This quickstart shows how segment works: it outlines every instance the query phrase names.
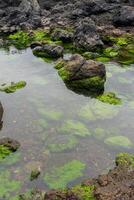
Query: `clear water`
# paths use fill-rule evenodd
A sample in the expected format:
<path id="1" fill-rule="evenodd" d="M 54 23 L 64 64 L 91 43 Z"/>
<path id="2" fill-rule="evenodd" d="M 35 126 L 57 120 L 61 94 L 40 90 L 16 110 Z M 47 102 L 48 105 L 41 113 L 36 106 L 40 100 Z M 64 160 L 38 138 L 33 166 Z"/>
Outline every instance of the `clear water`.
<path id="1" fill-rule="evenodd" d="M 20 52 L 14 52 L 12 48 L 9 53 L 0 49 L 0 83 L 15 82 L 22 80 L 26 81 L 27 83 L 26 87 L 11 94 L 0 93 L 0 100 L 4 109 L 3 120 L 3 126 L 0 132 L 0 137 L 10 137 L 16 139 L 21 143 L 21 147 L 17 153 L 19 153 L 20 157 L 18 161 L 12 164 L 1 164 L 1 171 L 6 169 L 11 172 L 12 180 L 17 180 L 21 182 L 20 192 L 24 192 L 31 188 L 36 187 L 47 190 L 49 189 L 47 182 L 44 181 L 43 176 L 53 168 L 62 166 L 72 160 L 78 160 L 86 164 L 83 175 L 69 182 L 67 186 L 70 186 L 80 182 L 88 177 L 94 177 L 114 166 L 114 159 L 116 154 L 120 152 L 130 152 L 134 153 L 134 139 L 133 135 L 134 125 L 134 65 L 124 68 L 116 63 L 106 63 L 107 76 L 107 80 L 105 84 L 105 92 L 115 92 L 122 100 L 122 105 L 111 105 L 102 103 L 95 99 L 78 94 L 68 89 L 58 75 L 56 70 L 54 68 L 54 63 L 47 63 L 33 55 L 30 49 Z M 70 131 L 70 133 L 63 133 L 62 126 L 69 120 L 73 120 L 74 123 L 80 122 L 84 124 L 90 133 L 90 136 L 84 136 L 77 135 L 77 131 Z M 70 148 L 60 152 L 51 152 L 49 148 L 49 144 L 54 143 L 67 142 L 72 135 L 77 140 L 77 144 Z M 116 146 L 104 144 L 107 137 L 118 136 L 126 136 L 132 143 L 131 147 Z M 31 182 L 29 178 L 31 170 L 35 167 L 41 169 L 41 175 L 35 180 Z M 89 118 L 83 116 L 83 109 L 85 114 L 88 109 L 92 109 L 93 116 Z M 99 128 L 103 129 L 102 134 L 95 132 Z M 42 119 L 47 127 L 41 125 Z M 13 195 L 19 191 L 17 189 L 12 195 Z M 3 180 L 0 180 L 1 184 Z"/>

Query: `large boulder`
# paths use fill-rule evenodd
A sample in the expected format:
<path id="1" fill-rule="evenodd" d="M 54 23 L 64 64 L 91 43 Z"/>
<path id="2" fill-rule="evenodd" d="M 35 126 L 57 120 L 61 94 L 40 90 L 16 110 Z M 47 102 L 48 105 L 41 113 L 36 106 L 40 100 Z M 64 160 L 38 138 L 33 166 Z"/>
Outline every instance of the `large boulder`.
<path id="1" fill-rule="evenodd" d="M 59 74 L 63 80 L 66 84 L 73 88 L 80 89 L 85 89 L 91 91 L 100 91 L 104 89 L 104 85 L 106 77 L 106 73 L 105 66 L 101 63 L 91 60 L 87 60 L 80 55 L 79 54 L 75 54 L 68 60 L 66 60 L 62 59 L 58 61 L 55 67 L 58 71 Z"/>
<path id="2" fill-rule="evenodd" d="M 116 16 L 115 14 L 113 21 L 116 25 L 125 26 L 134 26 L 134 7 L 130 6 L 123 6 L 120 10 Z"/>
<path id="3" fill-rule="evenodd" d="M 77 48 L 81 48 L 86 50 L 89 51 L 94 50 L 98 48 L 102 47 L 103 43 L 100 38 L 99 34 L 97 32 L 95 24 L 91 19 L 87 18 L 86 18 L 82 20 L 78 23 L 78 25 L 74 34 L 74 43 Z"/>

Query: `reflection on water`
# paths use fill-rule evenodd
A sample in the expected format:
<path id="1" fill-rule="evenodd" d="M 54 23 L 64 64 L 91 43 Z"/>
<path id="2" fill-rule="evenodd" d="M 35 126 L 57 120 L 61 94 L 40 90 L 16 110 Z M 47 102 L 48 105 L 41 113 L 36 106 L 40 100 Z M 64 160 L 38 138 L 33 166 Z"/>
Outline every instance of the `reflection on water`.
<path id="1" fill-rule="evenodd" d="M 22 192 L 31 188 L 36 187 L 48 189 L 54 187 L 56 188 L 66 184 L 70 186 L 81 181 L 83 178 L 92 177 L 104 172 L 114 165 L 114 156 L 119 152 L 125 151 L 134 152 L 134 136 L 133 138 L 134 120 L 134 66 L 123 68 L 116 63 L 110 63 L 106 64 L 107 74 L 107 80 L 105 86 L 105 92 L 115 92 L 122 100 L 122 105 L 112 105 L 103 103 L 96 99 L 76 93 L 68 89 L 58 75 L 54 67 L 54 63 L 47 63 L 33 56 L 31 50 L 29 49 L 22 52 L 12 51 L 12 53 L 8 53 L 4 51 L 0 50 L 0 83 L 15 82 L 22 80 L 27 82 L 26 87 L 11 94 L 0 93 L 1 98 L 0 100 L 4 108 L 3 123 L 3 127 L 0 133 L 0 137 L 9 137 L 18 140 L 21 144 L 21 148 L 13 157 L 2 162 L 0 168 L 4 171 L 5 177 L 0 172 L 0 184 L 2 184 L 2 178 L 8 181 L 11 180 L 13 181 L 9 186 L 8 190 L 1 189 L 7 186 L 5 181 L 5 186 L 0 186 L 1 194 L 8 196 L 10 191 L 13 197 L 18 191 Z M 38 179 L 31 182 L 30 177 L 31 170 L 35 168 L 41 168 L 41 174 Z M 2 117 L 2 112 L 0 112 L 0 120 Z M 68 173 L 70 170 L 70 176 Z"/>

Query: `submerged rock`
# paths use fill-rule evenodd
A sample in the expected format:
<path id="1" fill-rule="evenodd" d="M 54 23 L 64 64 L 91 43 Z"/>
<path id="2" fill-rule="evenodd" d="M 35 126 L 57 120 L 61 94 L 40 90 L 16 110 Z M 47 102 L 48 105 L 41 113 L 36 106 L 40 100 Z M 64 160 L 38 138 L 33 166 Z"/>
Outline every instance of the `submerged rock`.
<path id="1" fill-rule="evenodd" d="M 63 56 L 63 47 L 55 45 L 45 44 L 47 45 L 39 46 L 35 47 L 33 50 L 33 54 L 40 57 L 53 58 L 58 58 Z"/>
<path id="2" fill-rule="evenodd" d="M 62 60 L 58 61 L 55 67 L 58 71 L 59 74 L 63 80 L 66 84 L 73 88 L 80 89 L 85 89 L 93 91 L 98 91 L 103 90 L 105 81 L 106 79 L 106 75 L 105 66 L 101 63 L 91 60 L 87 60 L 82 57 L 82 56 L 78 54 L 74 54 L 69 60 L 60 59 Z"/>
<path id="3" fill-rule="evenodd" d="M 26 82 L 24 81 L 20 81 L 15 83 L 13 82 L 10 83 L 12 84 L 2 84 L 0 87 L 0 91 L 7 93 L 13 93 L 17 90 L 22 88 L 26 86 Z"/>
<path id="4" fill-rule="evenodd" d="M 3 138 L 1 139 L 0 140 L 0 146 L 3 145 L 1 146 L 7 147 L 10 151 L 14 152 L 15 151 L 20 147 L 20 143 L 16 140 L 9 138 Z"/>

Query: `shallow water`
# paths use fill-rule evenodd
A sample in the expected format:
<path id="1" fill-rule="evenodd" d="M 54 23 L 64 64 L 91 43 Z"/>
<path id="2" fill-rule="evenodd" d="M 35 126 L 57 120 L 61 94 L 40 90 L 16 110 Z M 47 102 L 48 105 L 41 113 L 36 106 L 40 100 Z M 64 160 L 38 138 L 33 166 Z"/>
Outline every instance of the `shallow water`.
<path id="1" fill-rule="evenodd" d="M 53 187 L 54 183 L 50 185 L 45 178 L 46 173 L 52 173 L 53 168 L 57 167 L 59 168 L 65 164 L 74 160 L 79 161 L 85 165 L 80 174 L 68 182 L 68 186 L 73 185 L 88 177 L 94 177 L 101 173 L 105 172 L 110 168 L 114 166 L 114 159 L 116 154 L 120 152 L 130 152 L 134 153 L 134 139 L 133 135 L 134 125 L 134 65 L 129 66 L 124 68 L 116 63 L 106 63 L 107 77 L 105 88 L 105 92 L 115 92 L 122 100 L 122 105 L 113 105 L 105 104 L 95 99 L 75 93 L 67 88 L 59 76 L 54 68 L 54 63 L 47 63 L 33 55 L 30 49 L 16 53 L 12 48 L 9 53 L 0 49 L 0 83 L 15 82 L 22 80 L 27 82 L 26 87 L 11 94 L 0 93 L 0 100 L 4 109 L 3 122 L 3 126 L 0 132 L 0 137 L 10 137 L 16 139 L 21 143 L 21 147 L 18 152 L 13 155 L 18 157 L 17 161 L 13 163 L 9 163 L 3 162 L 0 167 L 3 174 L 7 169 L 11 174 L 11 179 L 21 182 L 19 188 L 12 190 L 10 195 L 13 196 L 19 192 L 23 192 L 35 187 L 48 189 Z M 113 136 L 124 136 L 130 141 L 131 145 L 126 145 L 122 144 L 116 145 L 108 145 L 106 139 Z M 35 180 L 30 182 L 30 173 L 33 168 L 41 168 L 41 175 Z M 56 150 L 51 148 L 53 144 L 60 144 L 69 144 L 65 148 Z M 82 128 L 76 130 L 75 125 Z M 69 126 L 74 127 L 67 132 Z M 1 178 L 0 185 L 4 183 Z M 54 178 L 56 183 L 57 177 Z"/>

